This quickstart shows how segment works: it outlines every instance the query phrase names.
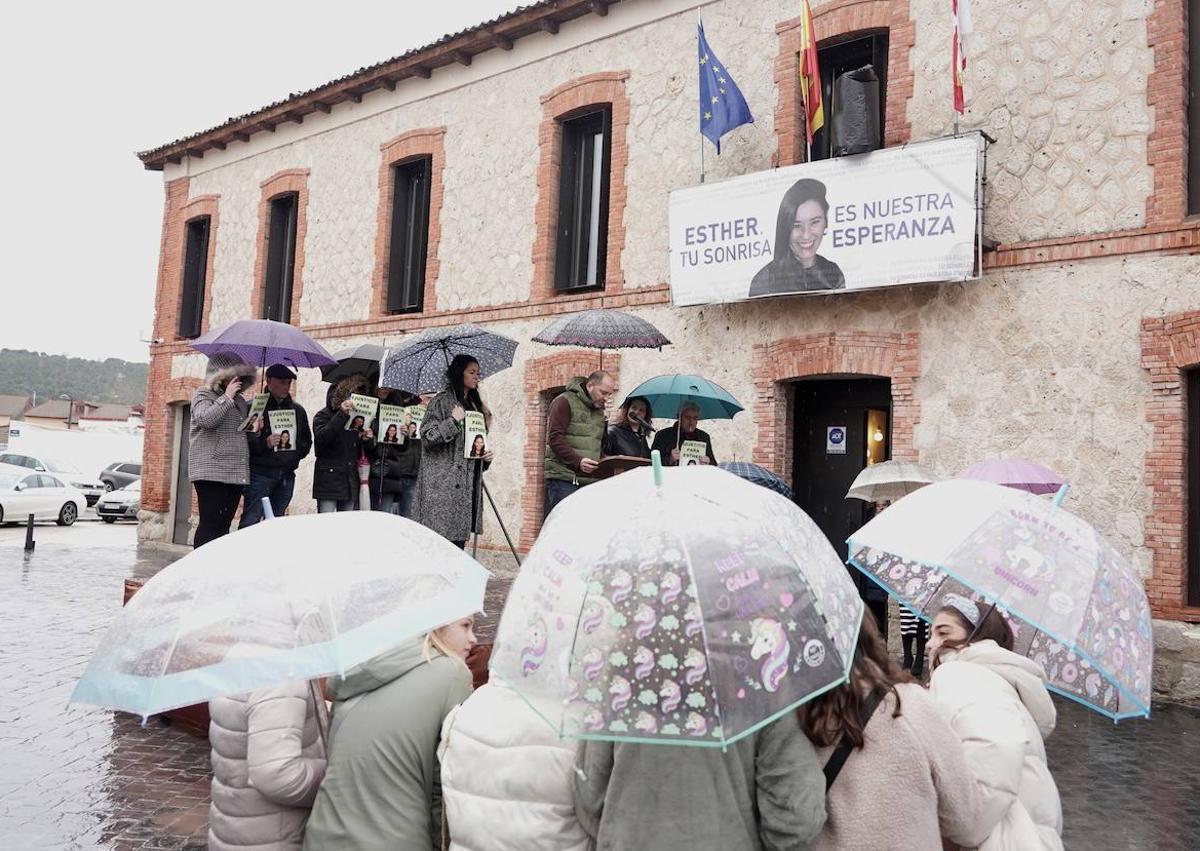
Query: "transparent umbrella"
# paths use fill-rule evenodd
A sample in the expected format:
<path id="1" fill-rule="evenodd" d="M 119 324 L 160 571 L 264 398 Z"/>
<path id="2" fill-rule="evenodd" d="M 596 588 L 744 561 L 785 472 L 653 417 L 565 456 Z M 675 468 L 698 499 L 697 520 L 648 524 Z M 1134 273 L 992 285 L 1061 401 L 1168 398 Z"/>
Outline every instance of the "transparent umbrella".
<path id="1" fill-rule="evenodd" d="M 517 690 L 562 735 L 585 738 L 722 747 L 737 740 L 846 680 L 864 607 L 844 565 L 813 521 L 783 496 L 714 467 L 634 470 L 581 490 L 556 507 L 513 585 L 500 623 L 490 670 Z"/>
<path id="2" fill-rule="evenodd" d="M 245 692 L 293 679 L 307 679 L 343 672 L 415 635 L 481 609 L 488 572 L 477 562 L 432 531 L 412 521 L 377 511 L 284 517 L 255 525 L 207 544 L 159 572 L 130 600 L 101 642 L 73 692 L 71 702 L 93 704 L 146 716 L 227 694 Z"/>
<path id="3" fill-rule="evenodd" d="M 1002 612 L 1015 632 L 1015 650 L 1042 664 L 1052 689 L 1114 719 L 1150 714 L 1153 641 L 1148 601 L 1138 573 L 1088 523 L 1051 502 L 1019 489 L 979 481 L 958 479 L 928 485 L 891 506 L 851 536 L 849 543 L 850 562 L 927 620 L 932 620 L 948 593 L 964 595 Z"/>

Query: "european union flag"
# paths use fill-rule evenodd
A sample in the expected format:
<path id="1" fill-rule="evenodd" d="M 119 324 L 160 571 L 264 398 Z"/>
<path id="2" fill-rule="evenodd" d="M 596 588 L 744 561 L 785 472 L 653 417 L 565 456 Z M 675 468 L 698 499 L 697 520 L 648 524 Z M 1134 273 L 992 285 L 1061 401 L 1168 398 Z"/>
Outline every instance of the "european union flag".
<path id="1" fill-rule="evenodd" d="M 732 77 L 710 48 L 706 40 L 702 23 L 698 23 L 699 79 L 699 104 L 700 132 L 713 143 L 720 154 L 720 137 L 740 126 L 754 121 L 747 103 Z"/>

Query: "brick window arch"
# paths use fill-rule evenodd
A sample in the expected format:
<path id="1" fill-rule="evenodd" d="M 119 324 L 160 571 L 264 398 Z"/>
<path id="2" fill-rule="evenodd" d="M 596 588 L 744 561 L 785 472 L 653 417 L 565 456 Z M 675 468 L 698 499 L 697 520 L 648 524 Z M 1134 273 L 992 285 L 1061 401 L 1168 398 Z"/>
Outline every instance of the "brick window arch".
<path id="1" fill-rule="evenodd" d="M 1145 481 L 1151 493 L 1151 506 L 1145 522 L 1145 542 L 1152 555 L 1151 575 L 1145 582 L 1153 616 L 1200 623 L 1200 606 L 1189 605 L 1188 594 L 1190 537 L 1197 534 L 1195 511 L 1190 508 L 1189 477 L 1192 465 L 1200 464 L 1200 459 L 1189 457 L 1189 401 L 1185 386 L 1190 371 L 1200 368 L 1200 311 L 1190 311 L 1167 316 L 1143 319 L 1141 325 L 1141 364 L 1150 374 L 1150 395 L 1146 407 L 1146 418 L 1153 430 L 1146 458 Z M 1190 564 L 1190 570 L 1200 570 L 1200 564 Z"/>
<path id="2" fill-rule="evenodd" d="M 189 228 L 193 222 L 204 218 L 208 218 L 207 244 L 202 285 L 203 289 L 203 299 L 200 308 L 200 334 L 208 332 L 212 296 L 215 253 L 218 223 L 219 194 L 199 196 L 188 201 L 182 209 L 183 230 L 182 245 L 179 268 L 179 292 L 175 314 L 171 321 L 172 338 L 176 340 L 185 339 L 179 332 L 179 319 L 183 309 L 185 282 L 187 274 L 187 254 L 189 247 Z"/>
<path id="3" fill-rule="evenodd" d="M 627 130 L 630 112 L 625 83 L 629 76 L 628 70 L 590 74 L 562 84 L 541 97 L 543 115 L 539 130 L 539 161 L 537 173 L 537 199 L 535 209 L 535 236 L 532 259 L 533 273 L 531 300 L 535 302 L 556 298 L 555 279 L 556 237 L 562 132 L 560 121 L 593 106 L 608 104 L 611 108 L 611 132 L 606 261 L 605 295 L 619 293 L 625 286 L 621 258 L 625 242 L 625 209 L 627 197 L 625 175 L 628 158 Z"/>
<path id="4" fill-rule="evenodd" d="M 598 352 L 583 350 L 567 350 L 528 361 L 525 368 L 524 390 L 525 400 L 525 430 L 526 440 L 523 457 L 526 474 L 521 504 L 522 518 L 519 546 L 524 551 L 533 545 L 541 526 L 544 509 L 544 457 L 547 435 L 546 419 L 550 403 L 574 377 L 588 375 L 599 368 Z M 604 369 L 617 378 L 620 368 L 620 353 L 608 353 L 605 358 Z"/>
<path id="5" fill-rule="evenodd" d="M 756 344 L 753 351 L 753 375 L 755 386 L 754 418 L 758 432 L 752 460 L 791 482 L 793 469 L 794 392 L 791 382 L 808 377 L 827 375 L 853 375 L 891 378 L 892 410 L 891 441 L 893 459 L 918 460 L 914 442 L 914 428 L 919 419 L 919 405 L 914 396 L 915 383 L 919 373 L 919 336 L 916 332 L 900 333 L 854 332 L 826 333 Z"/>
<path id="6" fill-rule="evenodd" d="M 379 194 L 372 288 L 371 317 L 390 316 L 387 306 L 387 290 L 395 181 L 392 169 L 406 161 L 422 157 L 430 158 L 430 177 L 424 291 L 420 314 L 436 313 L 436 285 L 440 270 L 439 252 L 440 242 L 440 216 L 443 204 L 444 142 L 446 126 L 412 129 L 380 145 Z"/>
<path id="7" fill-rule="evenodd" d="M 813 9 L 813 24 L 818 43 L 848 39 L 859 33 L 886 30 L 889 37 L 884 136 L 884 146 L 903 144 L 911 138 L 911 124 L 907 115 L 907 107 L 914 91 L 914 75 L 910 62 L 910 53 L 915 43 L 915 24 L 911 17 L 909 0 L 833 0 Z M 778 147 L 778 165 L 784 166 L 803 162 L 805 139 L 798 73 L 802 17 L 795 17 L 777 24 L 776 31 L 779 37 L 779 51 L 776 61 L 776 82 L 778 98 L 775 114 L 775 130 Z M 827 111 L 826 122 L 832 120 Z"/>
<path id="8" fill-rule="evenodd" d="M 303 272 L 307 226 L 308 186 L 309 168 L 297 168 L 280 171 L 260 183 L 260 195 L 256 255 L 250 317 L 259 319 L 263 309 L 271 206 L 274 199 L 293 193 L 297 196 L 294 258 L 289 323 L 298 326 L 301 320 L 301 300 L 303 289 Z"/>

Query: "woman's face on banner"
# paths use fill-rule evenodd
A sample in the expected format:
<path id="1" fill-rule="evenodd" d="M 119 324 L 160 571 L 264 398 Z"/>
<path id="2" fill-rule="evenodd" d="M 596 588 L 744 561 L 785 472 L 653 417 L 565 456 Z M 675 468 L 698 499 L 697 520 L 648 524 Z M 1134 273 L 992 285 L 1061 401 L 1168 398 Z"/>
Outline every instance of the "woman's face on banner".
<path id="1" fill-rule="evenodd" d="M 798 206 L 790 235 L 789 246 L 792 253 L 805 268 L 813 265 L 826 228 L 826 215 L 821 205 L 817 201 L 809 199 Z"/>

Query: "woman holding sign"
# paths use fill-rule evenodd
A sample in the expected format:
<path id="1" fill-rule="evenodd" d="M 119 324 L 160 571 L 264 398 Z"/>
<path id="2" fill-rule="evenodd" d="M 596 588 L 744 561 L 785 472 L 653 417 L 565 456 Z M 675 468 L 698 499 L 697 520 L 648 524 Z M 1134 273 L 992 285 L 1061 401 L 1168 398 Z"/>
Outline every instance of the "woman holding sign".
<path id="1" fill-rule="evenodd" d="M 467 440 L 467 419 L 482 420 L 484 432 L 490 426 L 491 416 L 479 393 L 479 363 L 469 355 L 457 355 L 447 369 L 448 387 L 429 403 L 420 429 L 423 451 L 418 477 L 415 519 L 462 548 L 471 533 L 477 529 L 481 515 L 480 478 L 493 459 L 492 451 L 485 448 L 478 459 L 470 458 Z"/>
<path id="2" fill-rule="evenodd" d="M 749 293 L 750 297 L 779 294 L 840 289 L 845 289 L 845 278 L 838 265 L 817 254 L 827 226 L 829 205 L 826 199 L 826 186 L 820 181 L 806 177 L 797 181 L 785 194 L 779 207 L 774 248 L 774 259 L 755 274 Z"/>
<path id="3" fill-rule="evenodd" d="M 327 395 L 327 405 L 314 416 L 313 431 L 316 460 L 314 468 L 313 496 L 321 513 L 337 511 L 358 510 L 359 483 L 358 462 L 360 454 L 373 452 L 374 436 L 370 427 L 357 430 L 348 427 L 355 409 L 350 396 L 369 392 L 370 384 L 364 375 L 352 375 L 331 386 Z"/>

